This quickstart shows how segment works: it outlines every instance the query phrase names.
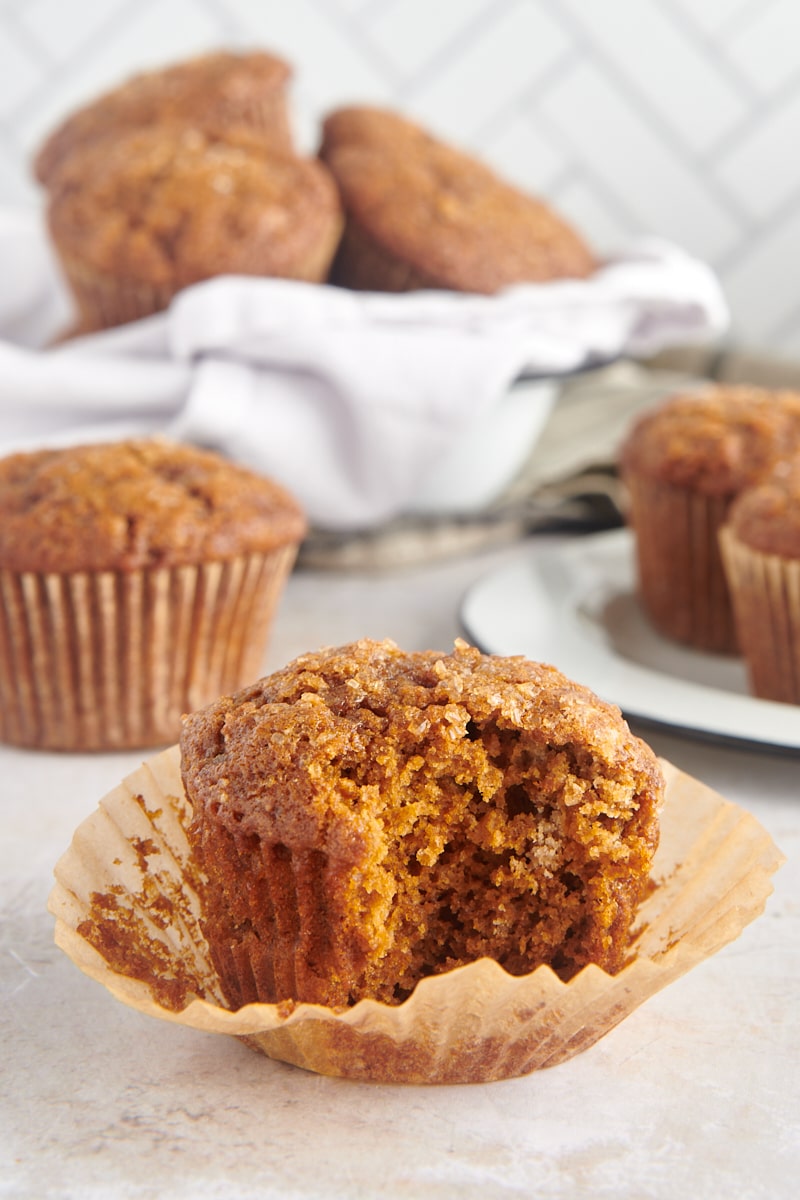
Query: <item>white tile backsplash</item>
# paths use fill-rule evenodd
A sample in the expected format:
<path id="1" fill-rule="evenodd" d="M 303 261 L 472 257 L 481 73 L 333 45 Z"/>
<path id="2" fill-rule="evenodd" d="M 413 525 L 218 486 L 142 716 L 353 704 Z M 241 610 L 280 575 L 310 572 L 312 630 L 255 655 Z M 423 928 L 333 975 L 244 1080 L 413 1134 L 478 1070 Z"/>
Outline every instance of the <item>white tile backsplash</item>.
<path id="1" fill-rule="evenodd" d="M 800 88 L 764 111 L 760 120 L 717 162 L 714 174 L 756 221 L 765 222 L 795 196 L 800 200 L 800 155 L 797 150 L 800 131 Z"/>
<path id="2" fill-rule="evenodd" d="M 593 232 L 593 244 L 599 256 L 613 255 L 630 237 L 630 228 L 621 218 L 615 207 L 608 203 L 596 181 L 580 177 L 570 178 L 554 189 L 553 196 L 561 213 L 579 229 L 591 228 Z"/>
<path id="3" fill-rule="evenodd" d="M 536 120 L 526 113 L 515 113 L 498 123 L 498 131 L 491 138 L 491 152 L 493 164 L 498 171 L 521 188 L 535 193 L 546 194 L 568 167 L 569 158 L 560 145 L 546 136 L 544 131 L 538 127 Z"/>
<path id="4" fill-rule="evenodd" d="M 667 142 L 654 137 L 645 113 L 629 104 L 627 92 L 593 66 L 584 62 L 547 92 L 541 107 L 553 126 L 567 141 L 578 159 L 602 180 L 607 193 L 618 198 L 620 211 L 629 212 L 637 232 L 655 232 L 679 242 L 694 253 L 712 258 L 728 252 L 741 234 L 737 224 L 704 185 L 698 175 Z"/>
<path id="5" fill-rule="evenodd" d="M 377 47 L 393 65 L 400 78 L 408 78 L 423 69 L 437 56 L 452 50 L 453 59 L 459 57 L 457 39 L 478 15 L 489 10 L 493 0 L 415 0 L 393 0 L 375 11 L 373 16 L 368 10 L 364 18 L 364 25 L 371 43 Z"/>
<path id="6" fill-rule="evenodd" d="M 0 0 L 0 205 L 39 203 L 27 163 L 43 136 L 68 110 L 134 72 L 218 45 L 260 45 L 286 55 L 296 69 L 291 91 L 295 128 L 303 150 L 316 148 L 321 114 L 340 104 L 362 101 L 397 106 L 458 143 L 475 150 L 518 184 L 552 198 L 604 254 L 641 231 L 671 237 L 715 266 L 732 302 L 737 332 L 746 341 L 800 354 L 800 293 L 795 265 L 800 255 L 800 5 L 797 0 L 397 0 L 15 0 Z"/>
<path id="7" fill-rule="evenodd" d="M 0 39 L 0 117 L 9 117 L 19 106 L 36 93 L 46 76 L 46 68 L 20 41 L 18 34 L 13 28 L 4 31 Z"/>
<path id="8" fill-rule="evenodd" d="M 87 42 L 106 28 L 111 28 L 125 5 L 125 0 L 104 0 L 101 5 L 94 0 L 29 0 L 26 4 L 18 6 L 18 22 L 55 63 L 65 62 L 85 47 Z"/>
<path id="9" fill-rule="evenodd" d="M 758 90 L 769 95 L 796 77 L 800 58 L 798 51 L 798 0 L 769 0 L 757 10 L 753 10 L 733 36 L 726 40 L 725 49 L 729 58 Z"/>
<path id="10" fill-rule="evenodd" d="M 667 3 L 663 6 L 668 9 L 673 6 L 683 10 L 687 18 L 699 29 L 711 35 L 723 34 L 744 17 L 757 5 L 764 7 L 770 0 L 672 0 L 672 5 Z"/>
<path id="11" fill-rule="evenodd" d="M 421 118 L 430 120 L 440 132 L 462 143 L 476 137 L 483 126 L 516 97 L 522 95 L 569 50 L 569 41 L 557 23 L 538 0 L 513 0 L 505 4 L 496 3 L 491 10 L 491 20 L 470 27 L 471 35 L 452 62 L 439 64 L 438 70 L 420 86 L 412 85 L 408 99 L 409 110 Z"/>
<path id="12" fill-rule="evenodd" d="M 66 112 L 136 71 L 163 64 L 178 58 L 198 53 L 219 43 L 221 39 L 220 25 L 202 4 L 202 0 L 159 0 L 156 5 L 128 1 L 118 12 L 118 19 L 109 25 L 98 49 L 74 56 L 54 78 L 54 86 L 43 87 L 33 103 L 17 119 L 16 126 L 22 146 L 31 153 L 49 130 Z"/>
<path id="13" fill-rule="evenodd" d="M 800 205 L 785 220 L 765 230 L 764 235 L 747 247 L 726 273 L 726 289 L 734 311 L 736 327 L 739 335 L 757 345 L 769 343 L 771 330 L 782 328 L 787 318 L 793 314 L 800 316 L 800 289 L 797 284 L 797 264 L 800 260 Z M 794 351 L 800 358 L 800 331 L 794 334 Z M 786 342 L 786 333 L 781 338 Z"/>
<path id="14" fill-rule="evenodd" d="M 706 150 L 734 127 L 746 110 L 746 104 L 714 60 L 691 35 L 691 27 L 675 23 L 659 0 L 617 0 L 610 4 L 588 4 L 583 0 L 560 0 L 563 7 L 617 77 L 630 85 L 633 105 L 638 97 L 649 107 L 652 119 L 670 129 L 690 151 Z"/>

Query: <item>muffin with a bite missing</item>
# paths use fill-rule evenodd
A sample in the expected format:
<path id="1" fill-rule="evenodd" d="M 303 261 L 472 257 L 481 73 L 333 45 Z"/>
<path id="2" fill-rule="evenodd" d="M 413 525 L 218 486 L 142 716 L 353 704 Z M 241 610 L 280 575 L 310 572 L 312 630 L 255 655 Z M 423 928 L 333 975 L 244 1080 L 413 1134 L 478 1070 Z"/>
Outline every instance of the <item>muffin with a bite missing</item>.
<path id="1" fill-rule="evenodd" d="M 302 656 L 281 671 L 186 718 L 181 738 L 182 775 L 194 818 L 189 834 L 201 871 L 205 932 L 225 996 L 233 1009 L 253 1001 L 306 1001 L 337 1007 L 369 997 L 393 1004 L 402 1002 L 421 979 L 489 956 L 518 976 L 546 963 L 566 979 L 591 962 L 612 973 L 624 964 L 634 913 L 648 886 L 663 788 L 661 769 L 652 751 L 631 733 L 618 710 L 550 667 L 517 658 L 489 657 L 459 641 L 452 654 L 402 652 L 393 642 L 359 642 Z"/>

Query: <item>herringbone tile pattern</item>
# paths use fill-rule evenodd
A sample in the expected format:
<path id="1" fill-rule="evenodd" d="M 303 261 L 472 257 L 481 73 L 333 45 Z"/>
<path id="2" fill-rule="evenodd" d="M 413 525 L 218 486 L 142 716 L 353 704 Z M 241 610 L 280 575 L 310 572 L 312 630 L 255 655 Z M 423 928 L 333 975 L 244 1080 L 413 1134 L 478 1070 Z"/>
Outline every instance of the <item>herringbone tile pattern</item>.
<path id="1" fill-rule="evenodd" d="M 285 54 L 295 65 L 294 104 L 299 141 L 311 150 L 321 112 L 338 104 L 360 100 L 399 106 L 451 139 L 475 149 L 520 184 L 547 196 L 578 223 L 601 251 L 611 251 L 633 233 L 658 233 L 676 240 L 715 266 L 732 302 L 736 335 L 743 341 L 800 356 L 800 293 L 795 265 L 800 255 L 800 5 L 794 0 L 450 0 L 102 0 L 0 0 L 0 203 L 31 203 L 39 199 L 26 170 L 30 154 L 48 129 L 69 108 L 135 70 L 219 45 L 263 44 Z"/>

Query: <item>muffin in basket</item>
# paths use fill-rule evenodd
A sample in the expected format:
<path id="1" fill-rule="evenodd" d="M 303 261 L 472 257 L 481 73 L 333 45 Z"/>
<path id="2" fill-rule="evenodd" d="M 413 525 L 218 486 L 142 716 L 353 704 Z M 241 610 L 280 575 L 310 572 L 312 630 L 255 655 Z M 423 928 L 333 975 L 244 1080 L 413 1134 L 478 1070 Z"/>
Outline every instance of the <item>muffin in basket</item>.
<path id="1" fill-rule="evenodd" d="M 730 654 L 737 649 L 736 630 L 717 538 L 732 501 L 745 488 L 762 478 L 776 460 L 800 447 L 800 394 L 745 386 L 711 385 L 694 392 L 672 396 L 636 420 L 620 450 L 620 469 L 629 495 L 629 519 L 635 534 L 639 589 L 643 605 L 654 626 L 665 636 L 703 650 Z"/>
<path id="2" fill-rule="evenodd" d="M 0 739 L 33 748 L 88 750 L 153 745 L 176 740 L 182 714 L 259 675 L 273 612 L 306 526 L 297 503 L 279 486 L 210 452 L 154 438 L 15 454 L 0 460 Z"/>
<path id="3" fill-rule="evenodd" d="M 318 282 L 325 277 L 341 234 L 342 218 L 336 188 L 326 168 L 315 159 L 265 154 L 259 142 L 250 136 L 220 138 L 178 125 L 159 125 L 122 134 L 112 142 L 95 143 L 70 155 L 59 171 L 50 191 L 48 211 L 49 230 L 85 327 L 96 329 L 131 321 L 166 308 L 175 294 L 188 285 L 222 274 L 264 275 Z"/>
<path id="4" fill-rule="evenodd" d="M 331 113 L 324 122 L 320 156 L 336 178 L 346 216 L 345 230 L 332 272 L 332 282 L 354 288 L 390 291 L 435 288 L 490 294 L 510 284 L 585 277 L 596 267 L 592 254 L 579 235 L 543 202 L 517 190 L 476 159 L 444 143 L 394 112 L 368 108 L 344 108 Z"/>
<path id="5" fill-rule="evenodd" d="M 393 643 L 365 641 L 302 656 L 282 670 L 186 718 L 181 737 L 182 777 L 194 817 L 188 834 L 203 875 L 204 930 L 223 992 L 232 1009 L 256 1001 L 351 1006 L 365 997 L 399 1005 L 423 979 L 490 956 L 512 975 L 524 975 L 545 963 L 567 980 L 591 962 L 613 973 L 625 963 L 633 916 L 648 886 L 663 789 L 662 773 L 653 752 L 630 732 L 618 710 L 551 668 L 519 658 L 492 658 L 459 641 L 452 654 L 402 652 Z"/>
<path id="6" fill-rule="evenodd" d="M 293 153 L 293 143 L 287 111 L 286 90 L 291 74 L 290 66 L 278 56 L 261 51 L 242 52 L 218 51 L 134 76 L 120 86 L 100 96 L 67 117 L 47 138 L 35 158 L 34 171 L 39 182 L 49 188 L 62 164 L 76 152 L 98 140 L 113 139 L 130 130 L 168 122 L 184 124 L 221 138 L 229 132 L 248 131 L 258 138 L 266 150 L 284 155 Z"/>
<path id="7" fill-rule="evenodd" d="M 800 456 L 777 463 L 769 475 L 758 484 L 743 491 L 733 504 L 720 534 L 721 551 L 731 597 L 740 648 L 746 662 L 751 690 L 757 697 L 800 705 Z"/>

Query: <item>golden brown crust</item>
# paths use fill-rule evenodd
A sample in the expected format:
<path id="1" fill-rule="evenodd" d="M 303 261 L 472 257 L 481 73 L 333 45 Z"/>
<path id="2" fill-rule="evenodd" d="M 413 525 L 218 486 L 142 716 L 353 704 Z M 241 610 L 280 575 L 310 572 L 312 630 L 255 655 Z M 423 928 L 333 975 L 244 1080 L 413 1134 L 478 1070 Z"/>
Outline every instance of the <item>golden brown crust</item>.
<path id="1" fill-rule="evenodd" d="M 210 452 L 156 438 L 16 454 L 0 460 L 0 569 L 21 572 L 131 571 L 154 566 L 172 566 L 231 559 L 246 553 L 267 551 L 302 540 L 306 522 L 296 502 L 277 484 Z"/>
<path id="2" fill-rule="evenodd" d="M 371 108 L 347 108 L 330 114 L 324 124 L 320 155 L 337 179 L 348 223 L 374 247 L 379 247 L 388 262 L 380 269 L 375 255 L 374 279 L 348 250 L 349 238 L 344 242 L 333 269 L 333 280 L 344 285 L 404 290 L 411 287 L 428 286 L 489 294 L 514 283 L 586 277 L 597 265 L 583 241 L 571 227 L 542 202 L 515 189 L 474 158 L 442 142 L 396 113 Z M 398 285 L 399 264 L 405 267 L 408 278 Z M 383 269 L 392 282 L 385 284 Z"/>
<path id="3" fill-rule="evenodd" d="M 657 837 L 662 778 L 650 748 L 633 736 L 617 710 L 550 667 L 517 658 L 492 658 L 458 642 L 454 654 L 403 653 L 392 642 L 362 642 L 303 656 L 280 672 L 187 718 L 181 740 L 183 778 L 194 813 L 191 839 L 209 882 L 205 897 L 206 931 L 230 1004 L 291 999 L 340 1005 L 369 995 L 391 1003 L 403 999 L 422 977 L 489 955 L 515 974 L 525 973 L 545 961 L 568 977 L 590 960 L 612 971 L 624 961 L 632 916 L 645 888 Z"/>
<path id="4" fill-rule="evenodd" d="M 665 484 L 690 489 L 706 495 L 733 495 L 762 476 L 775 460 L 800 446 L 800 393 L 771 390 L 743 385 L 710 385 L 701 390 L 673 396 L 642 416 L 634 425 L 621 449 L 620 460 L 622 471 Z"/>
<path id="5" fill-rule="evenodd" d="M 760 483 L 743 491 L 733 503 L 728 514 L 728 524 L 736 538 L 751 549 L 770 555 L 777 555 L 786 559 L 800 559 L 800 446 L 794 459 L 780 461 Z"/>
<path id="6" fill-rule="evenodd" d="M 48 216 L 53 240 L 66 263 L 76 259 L 82 267 L 127 282 L 177 289 L 224 272 L 319 280 L 325 276 L 341 231 L 341 214 L 335 187 L 326 169 L 314 159 L 268 156 L 253 138 L 242 136 L 222 141 L 176 125 L 129 132 L 109 142 L 105 140 L 71 156 L 59 173 L 51 193 Z"/>
<path id="7" fill-rule="evenodd" d="M 34 169 L 37 179 L 49 188 L 62 164 L 77 151 L 99 139 L 118 136 L 128 130 L 165 122 L 178 122 L 220 137 L 230 130 L 248 130 L 258 135 L 263 145 L 278 154 L 292 154 L 293 144 L 286 110 L 285 89 L 292 73 L 288 64 L 277 56 L 263 52 L 233 53 L 224 51 L 212 53 L 136 76 L 71 114 L 46 140 L 35 159 Z"/>

